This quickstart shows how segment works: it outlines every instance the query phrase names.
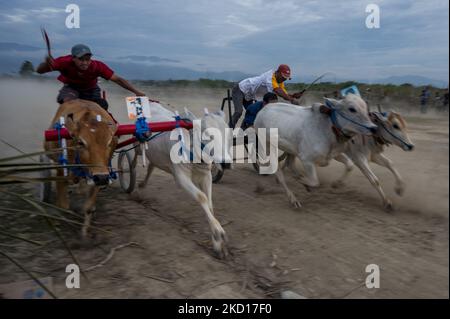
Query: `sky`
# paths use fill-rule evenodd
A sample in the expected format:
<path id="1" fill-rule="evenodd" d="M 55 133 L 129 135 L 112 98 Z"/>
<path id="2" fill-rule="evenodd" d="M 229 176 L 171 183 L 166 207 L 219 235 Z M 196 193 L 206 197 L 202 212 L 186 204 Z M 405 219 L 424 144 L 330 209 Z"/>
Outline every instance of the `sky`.
<path id="1" fill-rule="evenodd" d="M 368 0 L 323 1 L 275 0 L 194 0 L 104 1 L 34 1 L 0 1 L 0 55 L 28 56 L 33 55 L 43 58 L 45 48 L 40 32 L 41 25 L 46 28 L 51 40 L 55 56 L 69 53 L 71 46 L 77 43 L 84 43 L 90 46 L 95 56 L 99 59 L 129 63 L 160 64 L 212 72 L 237 71 L 248 74 L 259 74 L 282 63 L 290 64 L 295 79 L 332 71 L 338 78 L 353 79 L 373 79 L 407 75 L 420 75 L 448 83 L 449 71 L 449 0 Z M 366 28 L 366 6 L 372 3 L 380 7 L 380 29 L 370 29 Z M 80 7 L 80 28 L 68 29 L 64 23 L 68 15 L 65 11 L 66 6 L 73 3 Z M 1 49 L 1 43 L 16 43 L 24 46 L 13 49 Z"/>

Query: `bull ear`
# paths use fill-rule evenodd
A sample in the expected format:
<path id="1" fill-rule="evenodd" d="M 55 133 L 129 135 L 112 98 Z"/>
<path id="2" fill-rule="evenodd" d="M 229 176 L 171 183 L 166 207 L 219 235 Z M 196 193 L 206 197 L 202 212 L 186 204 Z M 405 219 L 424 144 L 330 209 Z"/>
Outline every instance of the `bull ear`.
<path id="1" fill-rule="evenodd" d="M 385 116 L 390 120 L 395 117 L 401 117 L 401 115 L 397 112 L 395 110 L 391 110 L 386 114 L 385 112 Z"/>
<path id="2" fill-rule="evenodd" d="M 374 112 L 370 114 L 374 117 L 376 121 L 380 121 L 381 122 L 385 121 L 384 115 L 382 113 L 376 112 Z"/>
<path id="3" fill-rule="evenodd" d="M 76 131 L 78 126 L 76 124 L 74 120 L 74 114 L 72 113 L 68 113 L 65 120 L 65 125 L 68 130 L 73 133 L 74 132 Z"/>
<path id="4" fill-rule="evenodd" d="M 328 98 L 324 97 L 324 101 L 326 106 L 330 108 L 334 108 L 338 106 L 339 102 L 340 101 L 334 100 L 336 99 Z"/>
<path id="5" fill-rule="evenodd" d="M 186 118 L 187 118 L 192 121 L 198 118 L 189 110 L 188 110 L 185 106 L 184 111 Z"/>

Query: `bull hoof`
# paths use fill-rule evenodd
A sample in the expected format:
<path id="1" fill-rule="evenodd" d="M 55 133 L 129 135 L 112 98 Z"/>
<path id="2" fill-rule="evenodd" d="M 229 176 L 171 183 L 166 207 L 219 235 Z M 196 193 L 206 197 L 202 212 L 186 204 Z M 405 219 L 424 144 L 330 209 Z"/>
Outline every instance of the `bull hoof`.
<path id="1" fill-rule="evenodd" d="M 399 185 L 395 187 L 395 191 L 397 195 L 402 196 L 403 196 L 405 189 L 403 185 Z"/>
<path id="2" fill-rule="evenodd" d="M 214 250 L 216 254 L 219 259 L 226 259 L 226 258 L 229 254 L 226 244 L 228 240 L 227 236 L 224 230 L 219 230 L 215 232 L 214 232 L 212 237 L 213 247 Z"/>
<path id="3" fill-rule="evenodd" d="M 146 184 L 143 182 L 139 182 L 138 184 L 138 188 L 143 189 L 141 188 L 145 188 Z"/>
<path id="4" fill-rule="evenodd" d="M 291 205 L 296 209 L 298 209 L 302 207 L 301 203 L 297 200 L 293 200 L 292 202 L 291 200 Z"/>
<path id="5" fill-rule="evenodd" d="M 225 243 L 222 243 L 221 247 L 217 249 L 215 248 L 214 250 L 217 257 L 217 258 L 223 260 L 228 258 L 229 254 L 227 247 Z"/>
<path id="6" fill-rule="evenodd" d="M 394 209 L 394 207 L 391 201 L 389 200 L 387 200 L 384 204 L 384 208 L 386 212 L 392 212 Z"/>
<path id="7" fill-rule="evenodd" d="M 335 181 L 331 183 L 331 187 L 337 189 L 335 188 L 340 188 L 344 186 L 344 182 L 340 180 L 336 180 L 338 181 Z"/>

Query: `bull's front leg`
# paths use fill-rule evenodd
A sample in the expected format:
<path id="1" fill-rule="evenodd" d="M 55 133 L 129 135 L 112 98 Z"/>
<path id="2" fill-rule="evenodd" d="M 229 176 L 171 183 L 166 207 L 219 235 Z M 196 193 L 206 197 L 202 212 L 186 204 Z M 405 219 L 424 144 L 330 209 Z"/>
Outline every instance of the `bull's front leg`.
<path id="1" fill-rule="evenodd" d="M 228 251 L 226 246 L 227 238 L 225 231 L 219 222 L 215 217 L 209 206 L 208 199 L 207 195 L 202 191 L 192 182 L 191 178 L 187 176 L 185 172 L 182 168 L 176 167 L 174 170 L 174 175 L 175 179 L 179 185 L 199 203 L 205 212 L 209 224 L 212 232 L 212 241 L 214 250 L 218 254 L 220 258 L 224 258 L 228 255 Z"/>
<path id="2" fill-rule="evenodd" d="M 208 204 L 211 211 L 212 212 L 214 212 L 213 208 L 212 195 L 212 177 L 211 170 L 207 170 L 205 171 L 198 171 L 195 173 L 199 175 L 199 187 L 206 195 L 208 199 Z"/>
<path id="3" fill-rule="evenodd" d="M 359 156 L 354 159 L 355 166 L 356 165 L 367 178 L 376 190 L 377 190 L 383 201 L 383 204 L 384 208 L 388 211 L 392 211 L 393 207 L 391 200 L 386 196 L 382 188 L 376 175 L 371 171 L 367 158 L 363 156 Z"/>
<path id="4" fill-rule="evenodd" d="M 385 167 L 390 170 L 393 174 L 396 180 L 396 184 L 395 189 L 396 193 L 400 196 L 402 196 L 404 192 L 405 188 L 405 184 L 402 178 L 399 173 L 395 168 L 393 165 L 392 161 L 386 157 L 381 153 L 374 153 L 372 157 L 372 161 L 381 166 Z"/>
<path id="5" fill-rule="evenodd" d="M 342 187 L 340 186 L 344 185 L 344 181 L 346 180 L 353 169 L 354 165 L 350 158 L 345 154 L 341 153 L 334 158 L 334 159 L 339 162 L 343 163 L 345 167 L 345 170 L 342 176 L 330 185 L 334 188 Z"/>
<path id="6" fill-rule="evenodd" d="M 64 209 L 69 209 L 70 203 L 68 195 L 68 182 L 66 181 L 57 181 L 56 184 L 56 197 L 57 197 L 56 201 L 56 205 Z M 63 169 L 57 169 L 57 176 L 59 177 L 63 177 L 64 173 Z"/>
<path id="7" fill-rule="evenodd" d="M 89 195 L 86 201 L 83 206 L 82 211 L 84 214 L 84 223 L 82 229 L 82 237 L 85 238 L 87 237 L 87 233 L 91 223 L 92 216 L 95 211 L 95 206 L 97 195 L 99 191 L 100 188 L 97 186 L 92 186 L 89 191 Z"/>

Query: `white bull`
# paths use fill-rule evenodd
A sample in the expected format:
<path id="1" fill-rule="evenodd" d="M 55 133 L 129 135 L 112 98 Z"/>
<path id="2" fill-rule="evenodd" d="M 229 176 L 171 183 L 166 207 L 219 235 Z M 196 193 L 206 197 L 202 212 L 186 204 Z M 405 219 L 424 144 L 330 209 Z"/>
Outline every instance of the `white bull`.
<path id="1" fill-rule="evenodd" d="M 402 195 L 404 191 L 405 185 L 399 173 L 393 165 L 392 161 L 383 154 L 386 145 L 393 144 L 401 148 L 405 151 L 409 151 L 413 150 L 414 146 L 409 137 L 406 128 L 406 123 L 400 114 L 392 111 L 385 114 L 378 112 L 370 112 L 369 114 L 372 120 L 378 127 L 376 132 L 370 137 L 359 135 L 353 137 L 346 145 L 344 156 L 340 156 L 336 159 L 341 162 L 346 166 L 346 170 L 341 178 L 340 178 L 332 184 L 334 188 L 342 185 L 344 181 L 352 170 L 354 163 L 368 179 L 373 186 L 378 192 L 382 199 L 385 209 L 392 210 L 392 203 L 390 199 L 386 197 L 377 177 L 370 168 L 369 161 L 375 162 L 377 164 L 387 168 L 392 172 L 396 180 L 395 190 L 398 195 Z"/>
<path id="2" fill-rule="evenodd" d="M 145 152 L 149 162 L 147 172 L 144 181 L 139 184 L 140 189 L 145 187 L 152 172 L 155 167 L 165 171 L 174 176 L 176 182 L 183 189 L 194 199 L 200 204 L 205 213 L 212 232 L 212 241 L 215 252 L 222 258 L 227 255 L 226 243 L 227 239 L 226 233 L 219 222 L 215 217 L 213 212 L 211 163 L 174 163 L 171 158 L 171 151 L 173 154 L 174 145 L 179 141 L 170 139 L 171 133 L 166 131 L 148 142 L 148 148 Z M 205 116 L 201 118 L 201 137 L 206 140 L 209 136 L 207 128 L 214 128 L 219 130 L 225 143 L 221 153 L 216 150 L 210 159 L 217 163 L 231 163 L 231 157 L 229 153 L 228 141 L 230 141 L 230 130 L 226 130 L 227 126 L 223 112 L 215 113 L 209 113 L 205 112 Z M 152 121 L 173 121 L 175 114 L 159 105 L 152 104 Z M 201 158 L 201 149 L 186 147 L 185 152 L 189 153 L 192 157 Z M 192 131 L 183 130 L 183 137 L 187 146 L 192 138 Z M 186 115 L 191 120 L 198 119 L 191 113 L 187 111 Z M 136 165 L 137 154 L 134 160 L 134 165 Z M 194 138 L 201 138 L 194 135 Z"/>
<path id="3" fill-rule="evenodd" d="M 340 154 L 344 152 L 346 141 L 357 134 L 370 134 L 376 130 L 376 126 L 370 120 L 368 116 L 367 105 L 360 97 L 349 93 L 343 100 L 337 100 L 325 98 L 325 105 L 316 104 L 311 107 L 300 107 L 284 103 L 275 103 L 267 105 L 258 114 L 254 122 L 255 129 L 265 128 L 268 135 L 269 128 L 278 128 L 278 148 L 287 153 L 287 161 L 291 167 L 297 157 L 303 164 L 305 172 L 299 181 L 308 187 L 316 187 L 320 185 L 316 170 L 316 165 L 325 166 L 334 158 L 339 158 Z M 276 172 L 277 179 L 284 188 L 292 205 L 297 208 L 302 207 L 294 194 L 287 186 L 282 169 L 279 167 Z M 267 135 L 266 140 L 270 140 Z"/>

